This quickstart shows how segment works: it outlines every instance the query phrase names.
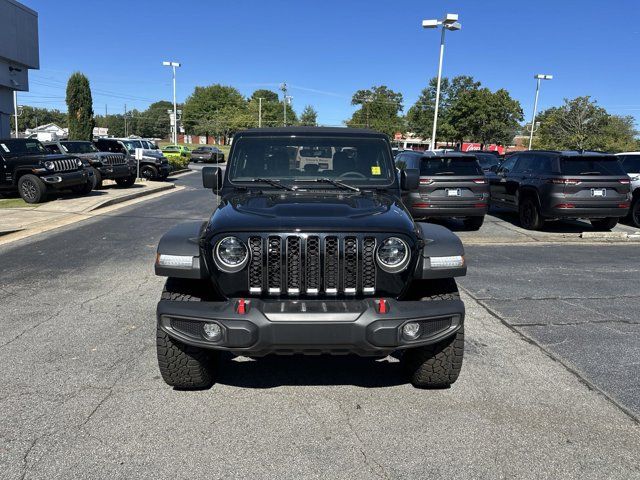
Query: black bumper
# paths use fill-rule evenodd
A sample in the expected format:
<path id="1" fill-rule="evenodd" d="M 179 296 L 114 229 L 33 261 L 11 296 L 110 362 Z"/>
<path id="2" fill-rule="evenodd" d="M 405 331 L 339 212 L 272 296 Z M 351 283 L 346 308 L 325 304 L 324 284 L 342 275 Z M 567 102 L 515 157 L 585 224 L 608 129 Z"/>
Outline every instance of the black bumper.
<path id="1" fill-rule="evenodd" d="M 411 206 L 410 209 L 411 213 L 414 218 L 437 218 L 466 217 L 483 216 L 487 214 L 488 210 L 488 204 L 479 202 L 476 204 L 467 204 L 459 205 L 442 203 L 444 204 L 437 204 L 433 203 L 428 207 L 421 207 Z"/>
<path id="2" fill-rule="evenodd" d="M 342 301 L 305 300 L 267 301 L 252 299 L 247 301 L 246 313 L 238 313 L 239 300 L 231 300 L 224 302 L 191 302 L 159 301 L 157 309 L 158 326 L 170 336 L 188 345 L 232 352 L 239 355 L 262 356 L 270 353 L 283 354 L 335 354 L 384 355 L 396 350 L 431 344 L 453 335 L 463 323 L 465 311 L 463 303 L 459 300 L 428 302 L 415 301 L 401 302 L 386 298 L 388 309 L 386 313 L 379 313 L 379 300 L 370 299 Z M 221 339 L 215 342 L 208 340 L 203 336 L 202 323 L 216 323 L 222 327 L 223 334 Z M 421 336 L 415 340 L 406 340 L 402 334 L 402 327 L 412 320 L 421 324 Z"/>
<path id="3" fill-rule="evenodd" d="M 72 172 L 54 173 L 40 177 L 46 185 L 56 189 L 61 189 L 68 188 L 73 186 L 86 184 L 89 180 L 89 174 L 85 169 Z"/>
<path id="4" fill-rule="evenodd" d="M 113 179 L 126 178 L 136 174 L 135 170 L 132 170 L 126 163 L 121 165 L 104 165 L 100 167 L 97 167 L 97 169 L 100 173 L 103 179 Z"/>
<path id="5" fill-rule="evenodd" d="M 629 202 L 619 202 L 620 204 L 624 203 L 628 206 L 619 208 L 617 204 L 612 206 L 592 206 L 576 204 L 574 208 L 556 208 L 554 207 L 545 209 L 541 212 L 543 216 L 554 218 L 564 218 L 568 219 L 575 218 L 595 218 L 616 217 L 621 218 L 627 216 L 629 212 Z"/>

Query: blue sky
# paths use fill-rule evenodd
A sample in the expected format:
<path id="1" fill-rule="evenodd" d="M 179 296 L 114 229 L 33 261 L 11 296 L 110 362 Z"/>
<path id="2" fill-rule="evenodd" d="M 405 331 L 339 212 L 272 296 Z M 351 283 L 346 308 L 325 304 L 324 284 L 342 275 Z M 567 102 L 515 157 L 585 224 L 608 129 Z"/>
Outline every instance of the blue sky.
<path id="1" fill-rule="evenodd" d="M 183 65 L 178 72 L 178 101 L 184 100 L 196 85 L 219 83 L 236 86 L 246 96 L 257 88 L 274 88 L 283 80 L 289 84 L 295 110 L 300 113 L 307 103 L 315 106 L 322 124 L 339 125 L 351 115 L 350 97 L 356 90 L 384 84 L 404 95 L 405 113 L 430 78 L 436 74 L 439 45 L 439 32 L 421 29 L 421 19 L 442 17 L 446 12 L 458 13 L 464 29 L 448 34 L 444 66 L 444 76 L 471 75 L 491 89 L 505 88 L 522 103 L 527 119 L 531 113 L 535 88 L 534 73 L 554 74 L 554 80 L 543 83 L 540 108 L 561 104 L 563 98 L 589 94 L 612 113 L 640 117 L 640 0 L 434 0 L 420 1 L 334 0 L 312 1 L 251 0 L 217 1 L 112 0 L 108 2 L 22 0 L 39 13 L 41 70 L 32 72 L 30 93 L 20 94 L 20 104 L 64 109 L 64 87 L 69 74 L 79 69 L 91 79 L 95 112 L 122 113 L 125 106 L 143 109 L 157 99 L 171 99 L 171 71 L 160 64 L 164 60 L 179 60 Z"/>

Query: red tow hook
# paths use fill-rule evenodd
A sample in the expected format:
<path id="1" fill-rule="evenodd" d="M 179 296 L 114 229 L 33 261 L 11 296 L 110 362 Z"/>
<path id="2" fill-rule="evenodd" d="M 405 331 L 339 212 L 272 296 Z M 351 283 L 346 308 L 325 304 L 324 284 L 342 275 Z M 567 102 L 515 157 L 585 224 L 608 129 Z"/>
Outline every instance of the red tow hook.
<path id="1" fill-rule="evenodd" d="M 386 314 L 388 311 L 388 304 L 386 300 L 384 299 L 380 299 L 378 302 L 378 313 L 382 314 Z"/>
<path id="2" fill-rule="evenodd" d="M 238 301 L 237 308 L 237 313 L 242 315 L 246 314 L 246 303 L 245 299 L 241 299 Z"/>

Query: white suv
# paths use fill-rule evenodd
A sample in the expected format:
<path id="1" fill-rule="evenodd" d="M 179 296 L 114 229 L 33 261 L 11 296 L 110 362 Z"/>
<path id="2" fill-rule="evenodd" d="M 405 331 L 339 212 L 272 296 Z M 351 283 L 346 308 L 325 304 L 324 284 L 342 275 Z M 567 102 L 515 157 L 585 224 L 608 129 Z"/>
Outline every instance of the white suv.
<path id="1" fill-rule="evenodd" d="M 629 215 L 629 220 L 633 226 L 640 228 L 640 152 L 626 152 L 617 154 L 625 171 L 629 175 L 631 182 L 632 201 Z"/>

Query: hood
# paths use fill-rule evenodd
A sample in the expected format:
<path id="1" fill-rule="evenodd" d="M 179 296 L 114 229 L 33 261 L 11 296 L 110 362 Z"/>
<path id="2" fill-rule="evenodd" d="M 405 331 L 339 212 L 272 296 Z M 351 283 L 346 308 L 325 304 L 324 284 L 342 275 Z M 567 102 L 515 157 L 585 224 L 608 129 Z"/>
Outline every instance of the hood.
<path id="1" fill-rule="evenodd" d="M 395 196 L 383 194 L 374 194 L 369 192 L 358 194 L 345 193 L 291 192 L 264 192 L 248 191 L 240 193 L 235 193 L 223 198 L 220 204 L 211 217 L 208 229 L 218 232 L 246 231 L 261 232 L 289 231 L 318 232 L 343 231 L 349 232 L 380 231 L 413 234 L 414 224 L 409 213 Z"/>

